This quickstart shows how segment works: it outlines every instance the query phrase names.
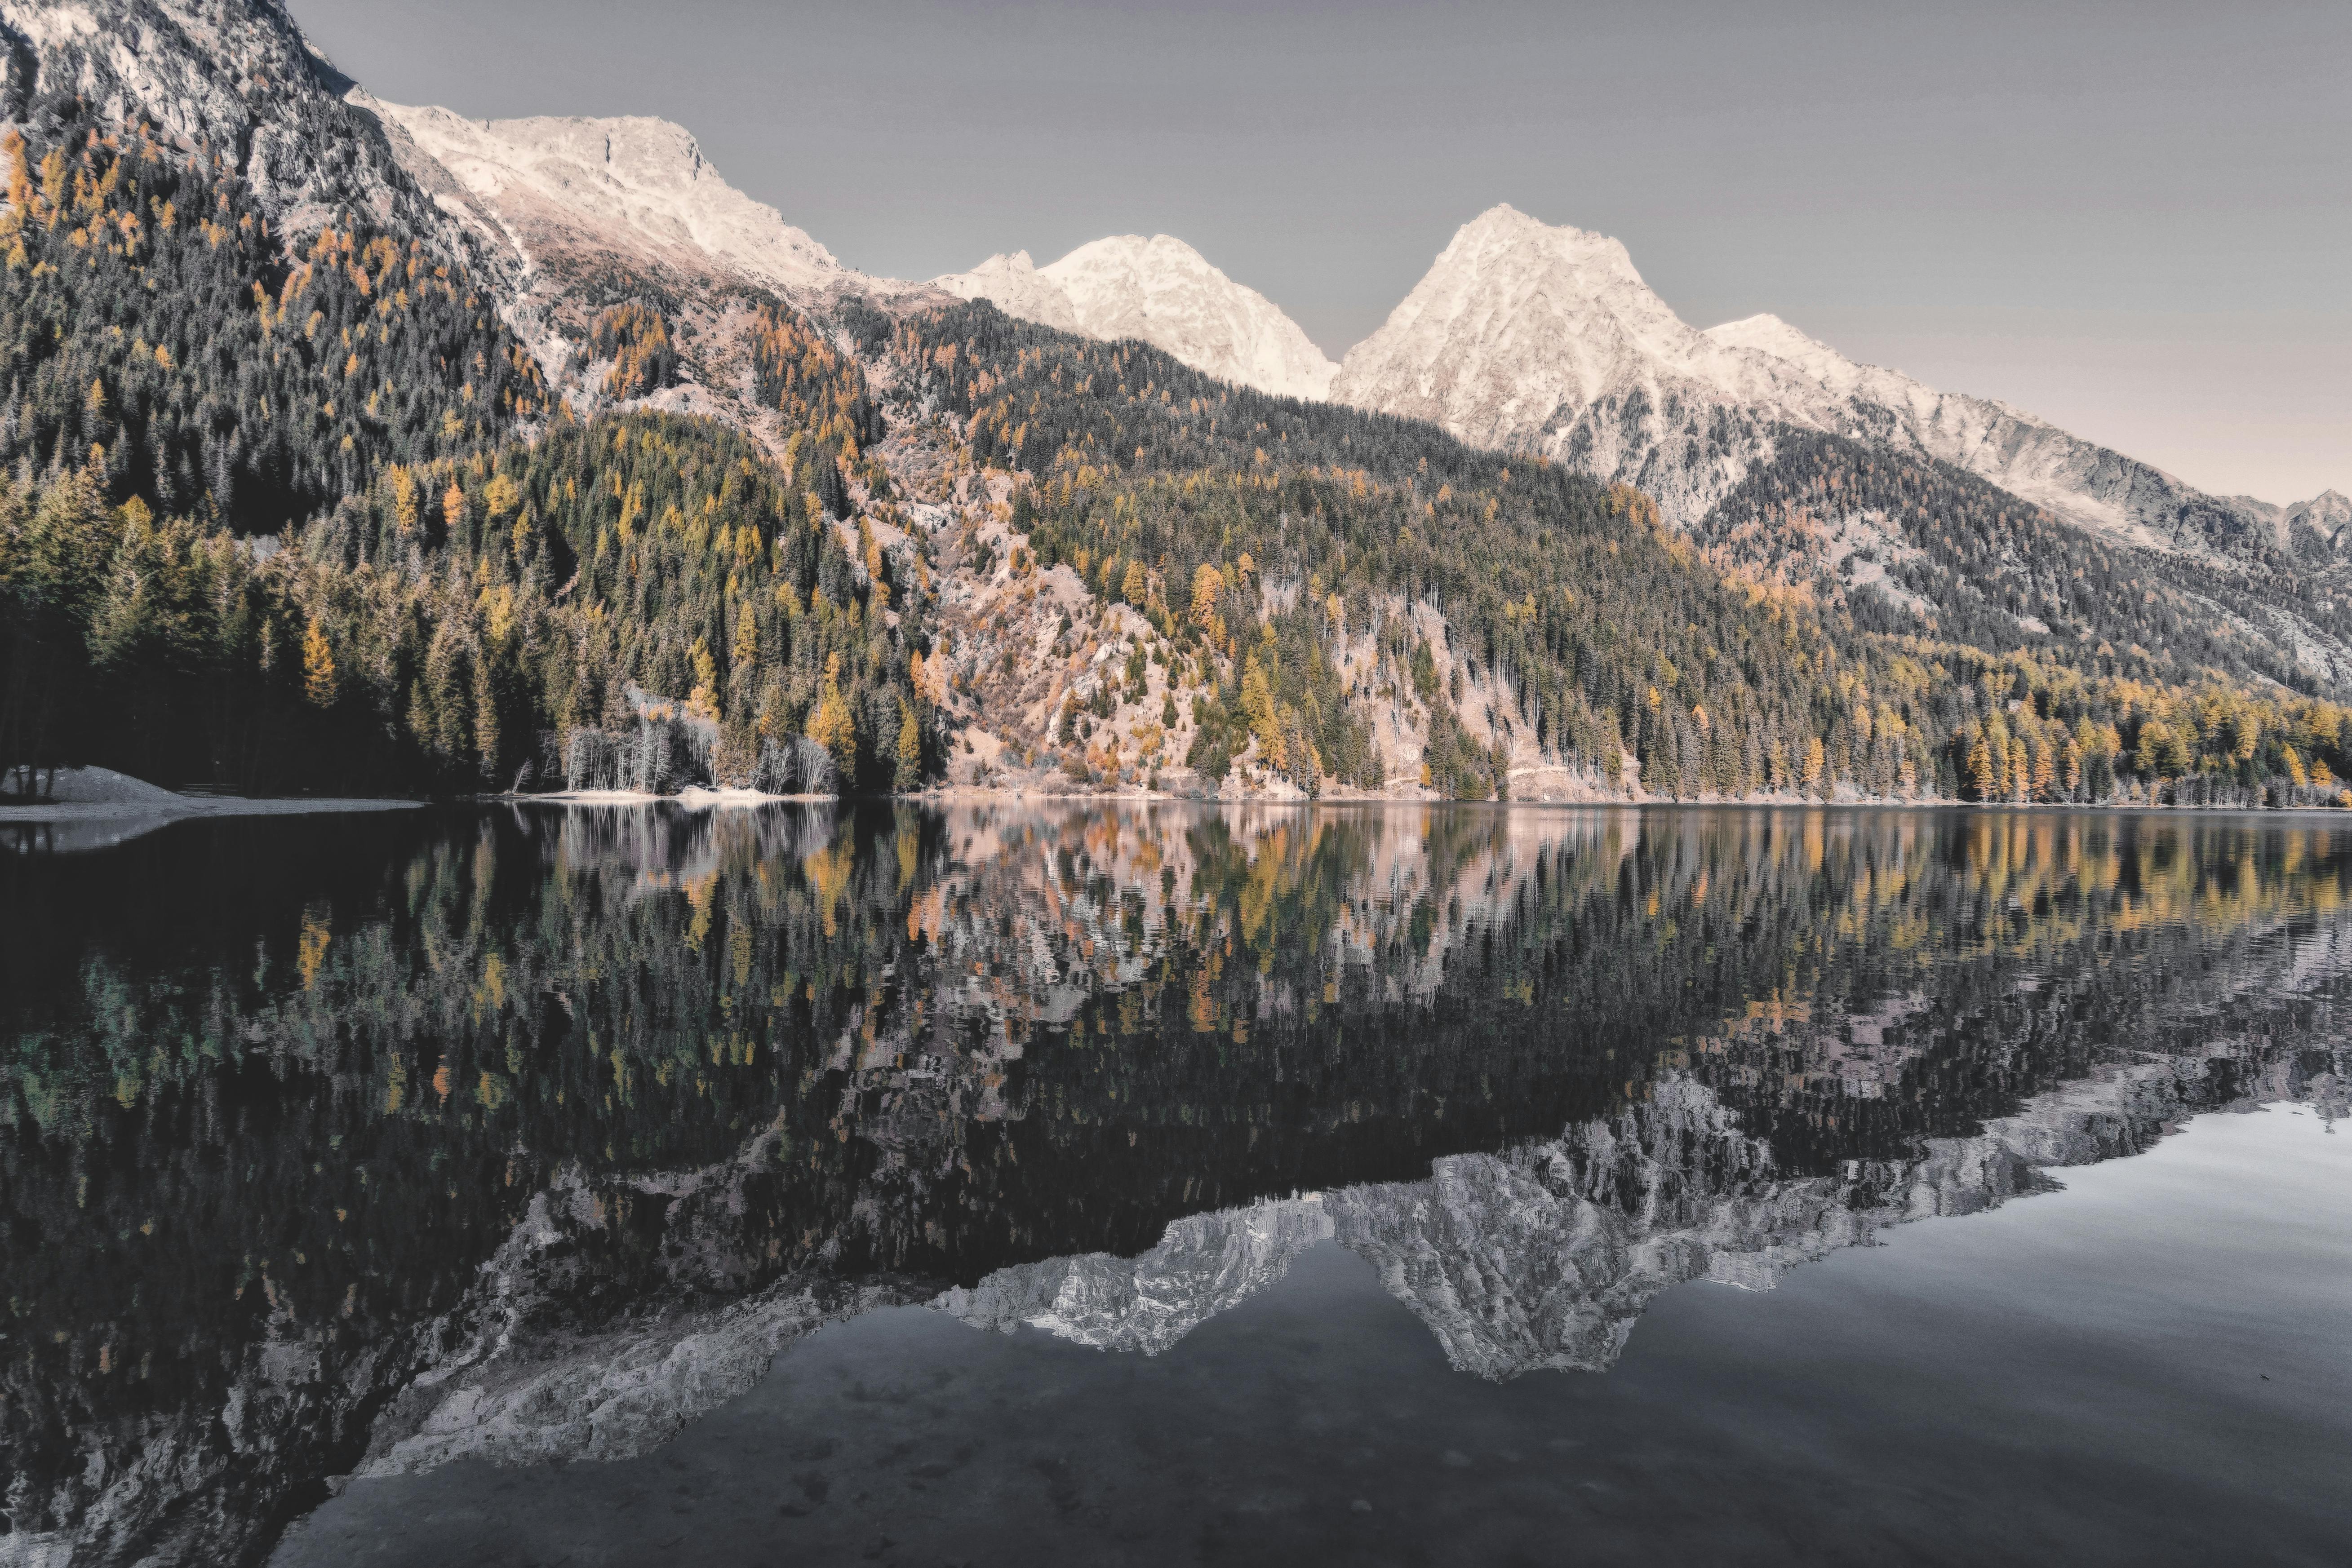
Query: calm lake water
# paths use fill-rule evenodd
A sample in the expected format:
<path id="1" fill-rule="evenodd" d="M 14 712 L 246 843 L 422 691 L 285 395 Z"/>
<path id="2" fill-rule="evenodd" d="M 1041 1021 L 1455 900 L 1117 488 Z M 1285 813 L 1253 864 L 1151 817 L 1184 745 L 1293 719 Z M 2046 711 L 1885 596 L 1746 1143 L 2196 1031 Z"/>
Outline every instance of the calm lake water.
<path id="1" fill-rule="evenodd" d="M 0 827 L 1 1565 L 72 1563 L 2343 1563 L 2352 1552 L 2352 1144 L 2345 1025 L 2352 992 L 2352 831 L 2322 818 L 1933 811 L 981 806 L 950 808 L 506 809 L 178 823 L 109 843 Z"/>

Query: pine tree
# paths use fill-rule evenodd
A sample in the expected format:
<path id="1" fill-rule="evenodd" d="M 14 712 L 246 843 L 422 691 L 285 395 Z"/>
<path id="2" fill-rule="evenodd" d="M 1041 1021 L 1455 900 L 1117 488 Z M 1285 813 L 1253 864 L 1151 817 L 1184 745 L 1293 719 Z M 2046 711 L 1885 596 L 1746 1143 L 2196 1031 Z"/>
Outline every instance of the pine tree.
<path id="1" fill-rule="evenodd" d="M 900 698 L 900 725 L 897 739 L 894 789 L 900 792 L 910 792 L 921 786 L 921 737 L 916 711 L 913 705 Z"/>
<path id="2" fill-rule="evenodd" d="M 473 743 L 482 778 L 494 780 L 500 773 L 501 737 L 499 715 L 489 658 L 478 651 L 473 661 Z"/>
<path id="3" fill-rule="evenodd" d="M 1217 601 L 1223 590 L 1223 576 L 1213 563 L 1203 562 L 1194 571 L 1191 592 L 1190 613 L 1192 623 L 1205 630 L 1211 627 L 1217 615 Z"/>
<path id="4" fill-rule="evenodd" d="M 1995 797 L 1996 784 L 1990 747 L 1986 734 L 1981 728 L 1973 731 L 1967 757 L 1966 778 L 1969 789 L 1978 800 L 1988 800 Z"/>
<path id="5" fill-rule="evenodd" d="M 337 672 L 331 647 L 320 619 L 314 615 L 309 620 L 303 644 L 303 682 L 305 697 L 313 705 L 322 708 L 331 706 L 337 696 Z"/>
<path id="6" fill-rule="evenodd" d="M 697 637 L 688 653 L 692 685 L 687 705 L 689 711 L 702 717 L 714 720 L 719 716 L 718 670 L 706 639 Z"/>
<path id="7" fill-rule="evenodd" d="M 409 469 L 402 465 L 394 465 L 389 471 L 395 526 L 403 536 L 415 534 L 420 519 L 419 504 L 415 482 Z"/>
<path id="8" fill-rule="evenodd" d="M 748 601 L 740 607 L 730 654 L 732 665 L 736 670 L 748 672 L 756 667 L 759 656 L 759 637 L 757 617 L 752 604 Z"/>
<path id="9" fill-rule="evenodd" d="M 818 700 L 806 733 L 832 756 L 846 789 L 854 785 L 857 746 L 855 718 L 840 686 L 842 656 L 836 652 L 828 654 Z"/>

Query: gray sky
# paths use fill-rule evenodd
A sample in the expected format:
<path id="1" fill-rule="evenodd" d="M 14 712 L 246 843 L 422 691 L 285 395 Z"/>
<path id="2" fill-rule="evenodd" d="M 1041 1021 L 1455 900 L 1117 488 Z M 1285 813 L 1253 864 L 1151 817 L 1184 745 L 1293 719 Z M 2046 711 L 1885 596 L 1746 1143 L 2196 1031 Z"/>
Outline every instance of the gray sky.
<path id="1" fill-rule="evenodd" d="M 1622 238 L 1646 279 L 1694 326 L 1769 309 L 1856 358 L 1901 369 L 1941 388 L 2000 397 L 2213 490 L 2284 501 L 2352 485 L 2352 4 L 1514 4 L 1500 0 L 1324 0 L 1297 4 L 947 4 L 940 0 L 289 0 L 298 20 L 344 69 L 392 101 L 441 104 L 470 116 L 655 114 L 686 124 L 723 174 L 862 270 L 921 278 L 1024 247 L 1042 264 L 1104 234 L 1169 232 L 1282 306 L 1334 358 L 1378 326 L 1463 221 L 1496 202 Z"/>

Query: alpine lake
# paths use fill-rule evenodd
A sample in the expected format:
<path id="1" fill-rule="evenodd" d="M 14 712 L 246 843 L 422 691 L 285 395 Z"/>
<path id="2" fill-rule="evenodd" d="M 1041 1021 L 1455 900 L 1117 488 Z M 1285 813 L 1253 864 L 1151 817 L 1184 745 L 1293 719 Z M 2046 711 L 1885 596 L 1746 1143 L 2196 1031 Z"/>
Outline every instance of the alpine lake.
<path id="1" fill-rule="evenodd" d="M 1895 810 L 1307 807 L 1003 800 L 948 805 L 502 806 L 174 822 L 135 832 L 0 826 L 0 1564 L 1536 1564 L 2346 1563 L 2352 1556 L 2352 831 L 2326 815 Z"/>

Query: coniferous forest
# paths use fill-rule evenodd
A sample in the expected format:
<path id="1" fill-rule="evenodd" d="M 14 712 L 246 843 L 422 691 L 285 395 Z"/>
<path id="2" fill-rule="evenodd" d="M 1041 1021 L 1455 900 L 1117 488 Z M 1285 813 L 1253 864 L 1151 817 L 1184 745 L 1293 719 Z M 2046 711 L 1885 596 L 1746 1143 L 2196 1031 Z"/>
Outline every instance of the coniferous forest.
<path id="1" fill-rule="evenodd" d="M 2195 607 L 2158 563 L 2126 559 L 2042 517 L 2005 517 L 1988 485 L 1950 470 L 1876 473 L 1850 442 L 1805 446 L 1723 506 L 1718 518 L 1780 500 L 1768 486 L 1832 488 L 1865 475 L 1935 520 L 1943 550 L 1911 571 L 1951 624 L 1901 618 L 1883 594 L 1839 603 L 1725 525 L 1693 540 L 1665 529 L 1647 497 L 1536 461 L 1468 448 L 1428 425 L 1218 383 L 1146 345 L 1077 340 L 974 304 L 930 313 L 899 329 L 895 350 L 928 394 L 968 423 L 973 453 L 1026 476 L 1015 509 L 1044 563 L 1065 562 L 1149 612 L 1178 648 L 1223 653 L 1193 763 L 1213 776 L 1255 734 L 1263 754 L 1349 781 L 1359 739 L 1331 691 L 1329 653 L 1349 637 L 1375 637 L 1429 710 L 1431 779 L 1447 795 L 1483 800 L 1504 792 L 1501 760 L 1470 744 L 1401 604 L 1433 601 L 1470 668 L 1503 675 L 1546 747 L 1612 780 L 1632 761 L 1647 793 L 1679 799 L 1780 791 L 2020 800 L 2140 799 L 2334 805 L 2352 758 L 2352 709 L 2275 682 L 2229 643 L 2200 636 Z M 2029 530 L 2044 580 L 2036 607 L 2063 591 L 2105 616 L 2097 641 L 2028 636 L 2008 607 L 1986 602 L 1955 566 L 2012 547 L 1997 534 Z"/>
<path id="2" fill-rule="evenodd" d="M 1534 458 L 1469 448 L 1428 424 L 1239 389 L 1134 341 L 1104 343 L 1013 320 L 989 305 L 752 302 L 748 385 L 778 425 L 769 442 L 713 418 L 626 409 L 693 371 L 662 301 L 610 305 L 584 335 L 616 413 L 576 415 L 459 259 L 348 216 L 287 236 L 215 153 L 176 147 L 68 99 L 33 138 L 11 135 L 0 238 L 0 333 L 9 381 L 0 416 L 0 762 L 16 768 L 98 762 L 170 785 L 377 793 L 725 783 L 785 790 L 908 790 L 940 776 L 951 740 L 922 670 L 937 593 L 921 538 L 905 532 L 882 443 L 896 425 L 942 431 L 956 471 L 1009 476 L 1024 570 L 1060 566 L 1146 617 L 1193 721 L 1187 765 L 1213 786 L 1237 757 L 1313 792 L 1386 782 L 1367 711 L 1388 703 L 1423 724 L 1424 783 L 1456 799 L 1507 797 L 1511 737 L 1613 789 L 1678 800 L 1759 794 L 2334 805 L 2352 768 L 2352 713 L 2271 665 L 2176 566 L 2074 532 L 1964 474 L 1795 433 L 1692 537 L 1666 528 L 1648 497 Z M 1903 540 L 1876 583 L 1846 591 L 1822 575 L 1817 515 L 1836 504 L 1889 518 Z M 2334 616 L 2335 602 L 2287 574 L 2234 585 L 2235 603 Z"/>
<path id="3" fill-rule="evenodd" d="M 762 391 L 798 423 L 781 461 L 711 420 L 625 413 L 583 423 L 549 398 L 536 363 L 461 270 L 396 237 L 334 226 L 282 251 L 236 178 L 142 135 L 110 135 L 82 118 L 45 148 L 12 141 L 0 314 L 12 392 L 0 423 L 0 589 L 6 596 L 0 751 L 13 764 L 104 763 L 148 779 L 257 790 L 471 790 L 552 779 L 578 761 L 596 783 L 664 787 L 715 779 L 818 789 L 910 787 L 921 778 L 929 716 L 907 674 L 918 632 L 889 616 L 889 561 L 854 559 L 838 528 L 877 419 L 858 370 L 791 309 L 766 308 L 759 358 Z M 593 333 L 621 392 L 654 391 L 677 376 L 677 357 L 658 314 L 616 308 Z"/>

